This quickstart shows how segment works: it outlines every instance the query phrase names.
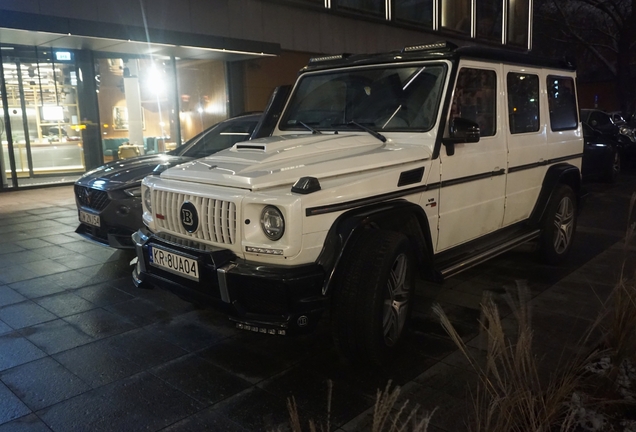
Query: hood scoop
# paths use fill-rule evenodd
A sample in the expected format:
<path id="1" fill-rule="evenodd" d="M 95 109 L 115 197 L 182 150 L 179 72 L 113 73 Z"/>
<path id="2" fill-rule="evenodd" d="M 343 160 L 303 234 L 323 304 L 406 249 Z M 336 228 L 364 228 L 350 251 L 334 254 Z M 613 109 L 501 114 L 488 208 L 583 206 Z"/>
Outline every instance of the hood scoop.
<path id="1" fill-rule="evenodd" d="M 234 146 L 236 151 L 251 151 L 266 152 L 267 149 L 265 144 L 237 144 Z"/>

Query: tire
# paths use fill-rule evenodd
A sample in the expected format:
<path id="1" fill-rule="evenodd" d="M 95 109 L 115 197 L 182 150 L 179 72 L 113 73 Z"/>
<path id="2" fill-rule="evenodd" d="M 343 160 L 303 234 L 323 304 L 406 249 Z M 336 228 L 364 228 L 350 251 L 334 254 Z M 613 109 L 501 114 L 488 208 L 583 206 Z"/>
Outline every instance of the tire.
<path id="1" fill-rule="evenodd" d="M 540 238 L 540 249 L 543 260 L 549 264 L 556 264 L 565 260 L 571 249 L 576 227 L 577 215 L 577 205 L 575 196 L 573 191 L 568 185 L 560 184 L 555 190 L 550 199 L 542 225 L 542 230 Z"/>
<path id="2" fill-rule="evenodd" d="M 378 366 L 388 363 L 402 340 L 410 307 L 414 283 L 415 270 L 408 240 L 403 234 L 389 231 L 370 231 L 362 234 L 348 251 L 338 275 L 338 280 L 332 299 L 332 333 L 335 345 L 342 358 L 350 362 L 361 360 Z"/>
<path id="3" fill-rule="evenodd" d="M 621 156 L 618 150 L 613 150 L 611 157 L 611 161 L 605 169 L 605 172 L 603 178 L 604 181 L 610 183 L 615 183 L 618 179 L 621 169 Z"/>

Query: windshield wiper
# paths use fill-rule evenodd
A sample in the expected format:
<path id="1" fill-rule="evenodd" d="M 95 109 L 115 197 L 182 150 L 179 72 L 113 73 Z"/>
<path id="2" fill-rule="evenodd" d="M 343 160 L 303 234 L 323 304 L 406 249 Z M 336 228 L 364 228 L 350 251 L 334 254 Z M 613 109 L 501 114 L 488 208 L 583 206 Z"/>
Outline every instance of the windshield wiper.
<path id="1" fill-rule="evenodd" d="M 322 134 L 322 132 L 305 123 L 301 121 L 296 121 L 304 127 L 312 132 L 312 134 Z"/>
<path id="2" fill-rule="evenodd" d="M 386 137 L 378 132 L 363 125 L 357 122 L 352 120 L 347 123 L 349 125 L 354 125 L 359 128 L 367 132 L 384 143 L 385 142 L 387 141 Z"/>

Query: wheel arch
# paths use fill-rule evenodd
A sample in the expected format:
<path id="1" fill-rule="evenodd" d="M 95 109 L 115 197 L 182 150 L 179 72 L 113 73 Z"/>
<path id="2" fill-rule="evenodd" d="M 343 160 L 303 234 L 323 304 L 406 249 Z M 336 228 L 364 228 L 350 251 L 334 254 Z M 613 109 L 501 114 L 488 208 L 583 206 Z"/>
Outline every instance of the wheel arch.
<path id="1" fill-rule="evenodd" d="M 327 275 L 323 288 L 323 295 L 330 293 L 336 279 L 344 257 L 359 236 L 370 230 L 377 229 L 389 230 L 405 234 L 409 240 L 415 258 L 422 277 L 438 280 L 440 276 L 433 270 L 433 250 L 432 239 L 427 216 L 419 205 L 401 199 L 376 204 L 351 210 L 339 216 L 333 224 L 328 233 L 322 250 L 316 262 L 325 269 Z"/>
<path id="2" fill-rule="evenodd" d="M 543 181 L 541 190 L 534 208 L 530 216 L 529 221 L 532 226 L 538 226 L 543 219 L 552 195 L 558 184 L 565 184 L 571 187 L 576 197 L 577 203 L 577 208 L 580 208 L 581 198 L 581 174 L 579 168 L 573 165 L 566 163 L 560 163 L 549 167 Z"/>

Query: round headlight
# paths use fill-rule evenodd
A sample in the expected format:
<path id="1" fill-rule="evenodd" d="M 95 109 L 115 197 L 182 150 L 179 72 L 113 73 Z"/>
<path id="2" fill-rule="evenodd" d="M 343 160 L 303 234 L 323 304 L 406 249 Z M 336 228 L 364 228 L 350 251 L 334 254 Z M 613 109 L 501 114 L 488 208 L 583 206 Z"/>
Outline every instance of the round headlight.
<path id="1" fill-rule="evenodd" d="M 261 220 L 260 220 L 263 231 L 268 238 L 275 241 L 280 239 L 284 233 L 285 223 L 281 212 L 275 206 L 266 206 L 261 213 Z"/>
<path id="2" fill-rule="evenodd" d="M 144 188 L 143 189 L 143 199 L 144 205 L 149 212 L 152 213 L 151 195 L 151 191 L 150 188 L 146 187 Z"/>

